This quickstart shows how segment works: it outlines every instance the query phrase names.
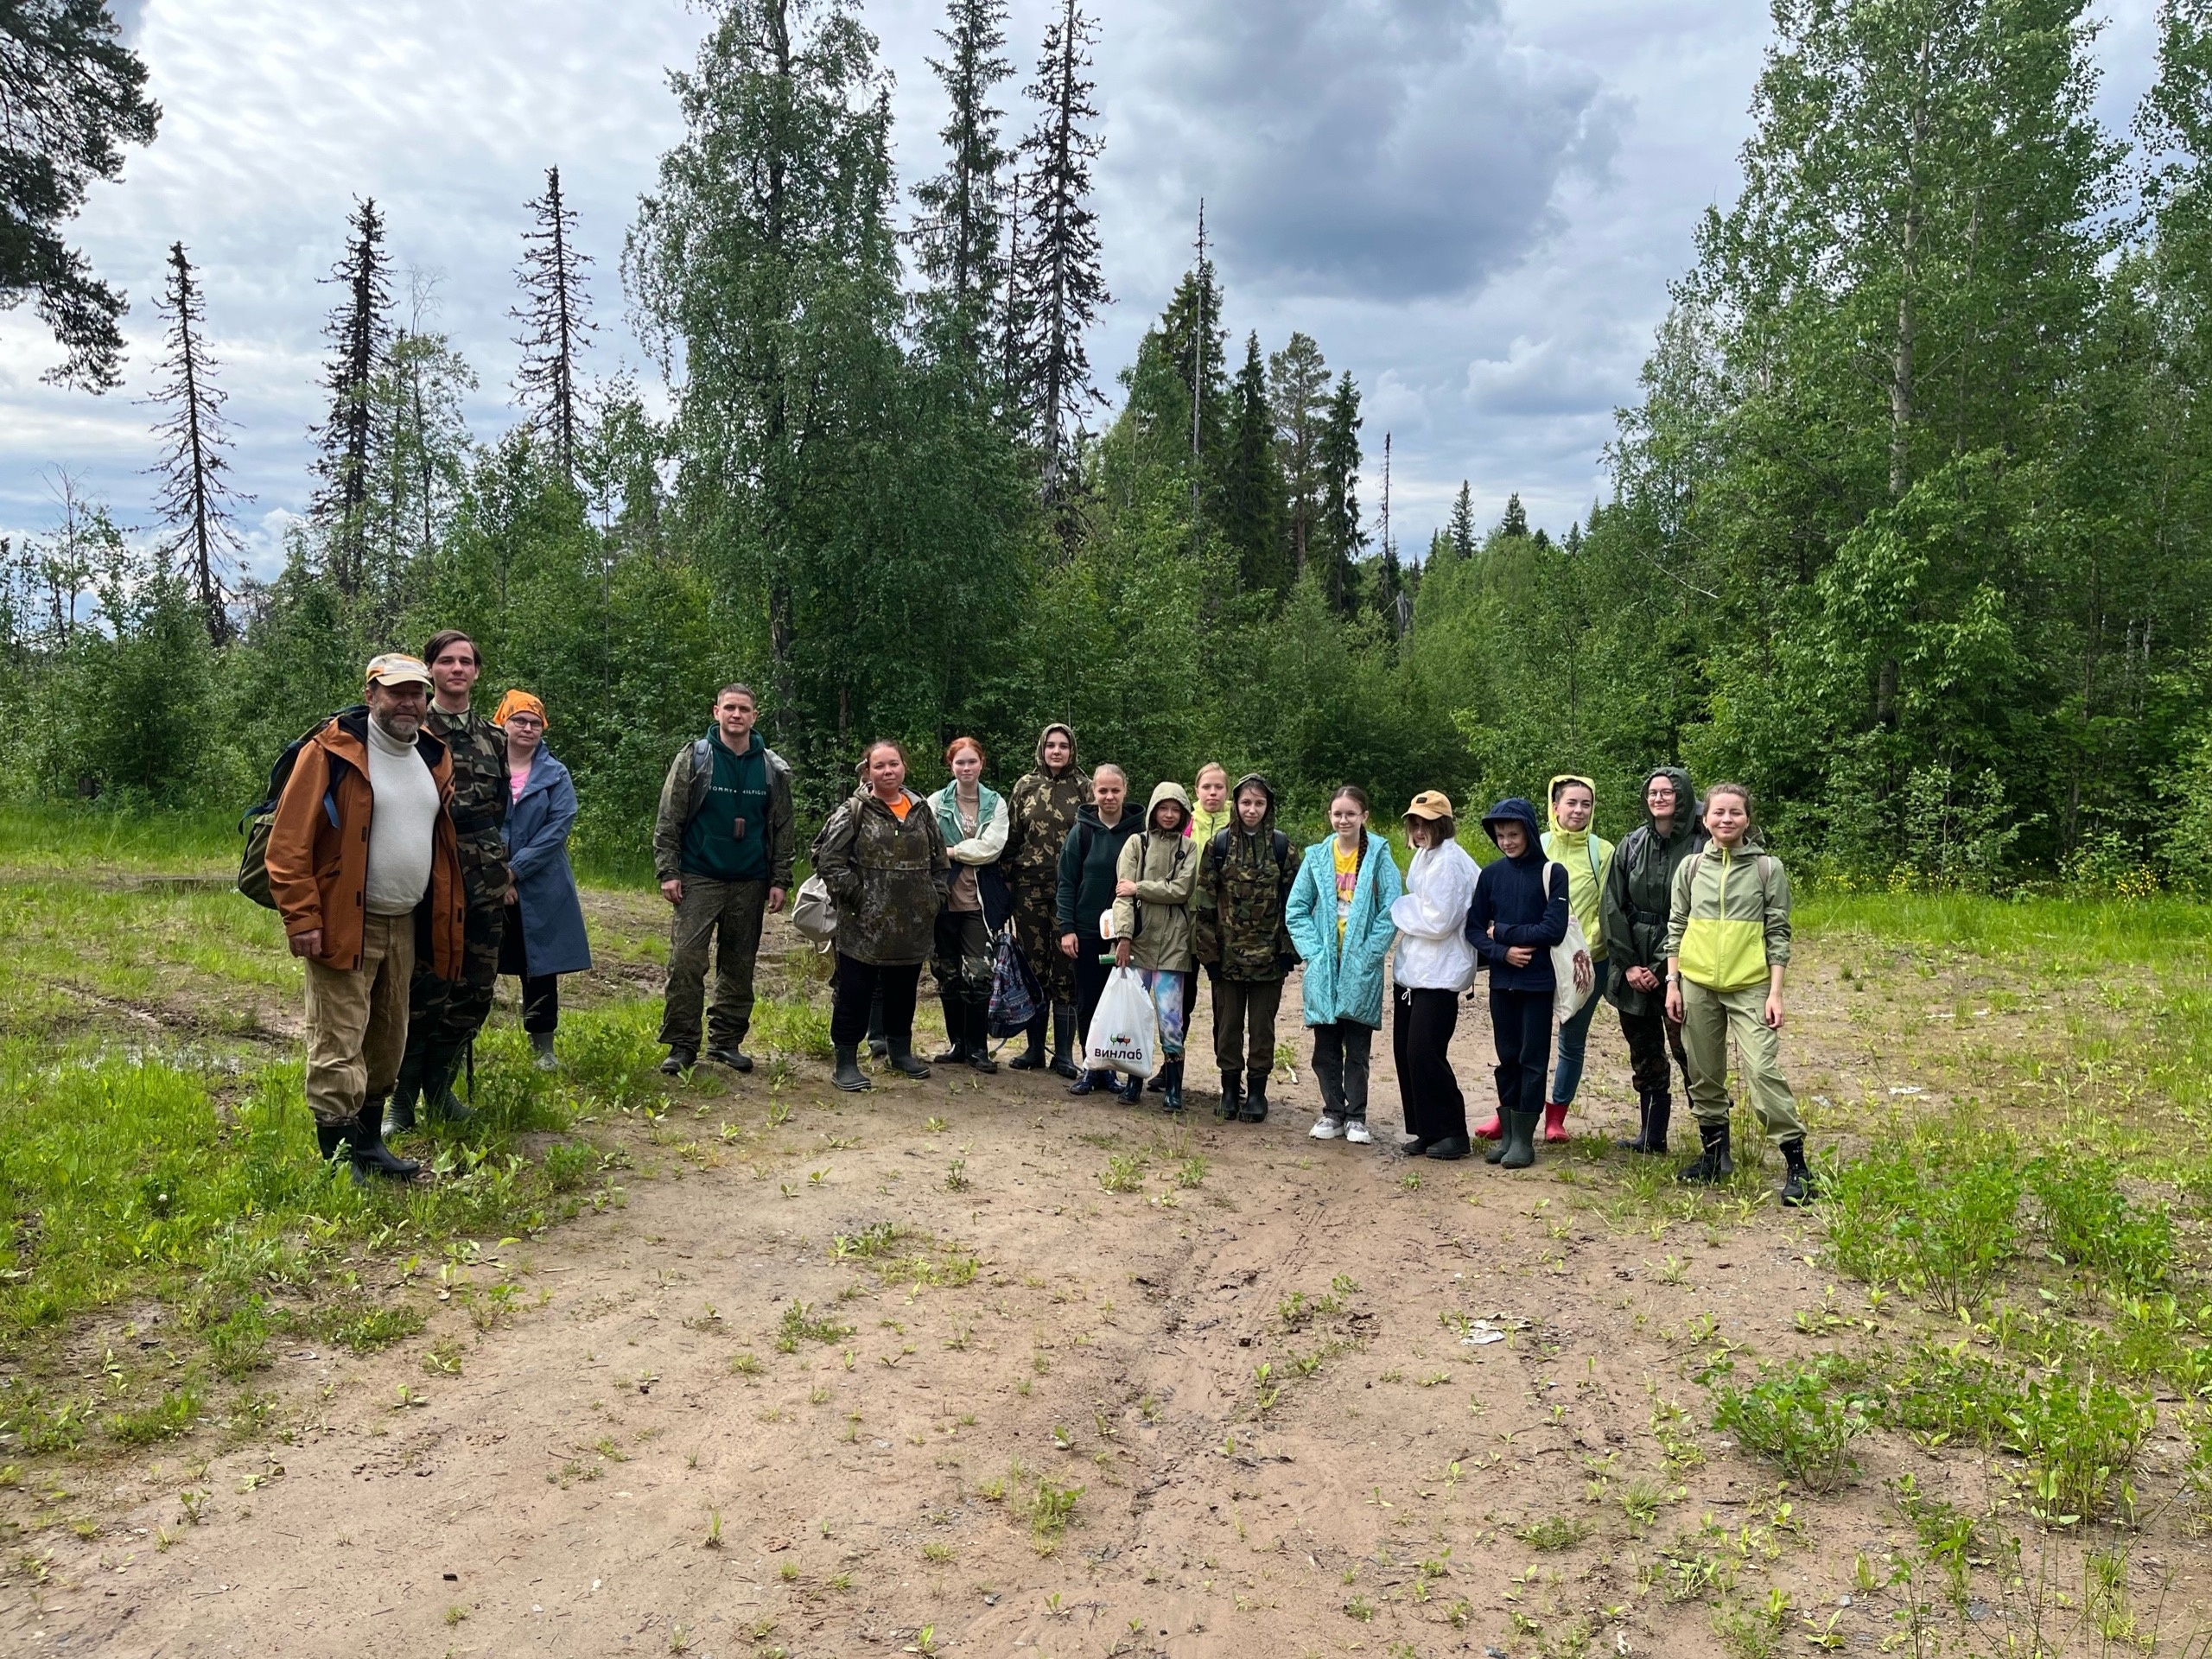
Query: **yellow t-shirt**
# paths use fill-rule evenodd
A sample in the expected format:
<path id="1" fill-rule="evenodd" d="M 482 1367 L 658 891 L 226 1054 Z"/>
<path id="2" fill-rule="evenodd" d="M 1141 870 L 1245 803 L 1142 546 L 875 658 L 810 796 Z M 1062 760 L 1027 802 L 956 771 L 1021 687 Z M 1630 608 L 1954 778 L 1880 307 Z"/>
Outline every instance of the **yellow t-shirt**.
<path id="1" fill-rule="evenodd" d="M 1344 850 L 1339 840 L 1332 844 L 1335 880 L 1337 925 L 1340 946 L 1344 936 L 1354 895 L 1359 867 L 1361 849 L 1356 848 L 1349 853 Z"/>

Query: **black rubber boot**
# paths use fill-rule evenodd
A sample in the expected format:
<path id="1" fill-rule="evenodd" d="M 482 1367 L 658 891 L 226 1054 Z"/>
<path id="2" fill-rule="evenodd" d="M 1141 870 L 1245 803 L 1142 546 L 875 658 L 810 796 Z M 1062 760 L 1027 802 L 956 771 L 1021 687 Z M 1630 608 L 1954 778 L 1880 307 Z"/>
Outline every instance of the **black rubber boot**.
<path id="1" fill-rule="evenodd" d="M 1463 1136 L 1446 1136 L 1428 1143 L 1421 1155 L 1429 1159 L 1446 1161 L 1461 1160 L 1470 1155 L 1471 1149 L 1469 1139 Z"/>
<path id="2" fill-rule="evenodd" d="M 1500 1129 L 1497 1140 L 1487 1141 L 1484 1155 L 1485 1163 L 1492 1165 L 1501 1164 L 1510 1142 L 1510 1115 L 1501 1105 L 1497 1116 Z"/>
<path id="3" fill-rule="evenodd" d="M 1653 1096 L 1645 1135 L 1644 1151 L 1650 1155 L 1663 1156 L 1668 1153 L 1668 1141 L 1671 1116 L 1671 1100 L 1669 1093 L 1662 1090 Z"/>
<path id="4" fill-rule="evenodd" d="M 1215 1114 L 1217 1120 L 1224 1122 L 1235 1121 L 1239 1116 L 1243 1104 L 1243 1074 L 1242 1071 L 1224 1071 L 1221 1074 L 1222 1084 L 1221 1099 Z"/>
<path id="5" fill-rule="evenodd" d="M 1166 1080 L 1166 1068 L 1164 1062 L 1161 1066 L 1147 1083 L 1147 1091 L 1153 1093 L 1164 1093 L 1168 1086 Z"/>
<path id="6" fill-rule="evenodd" d="M 932 1063 L 951 1065 L 965 1063 L 970 1056 L 967 1039 L 965 1010 L 962 999 L 952 990 L 940 988 L 939 999 L 948 1038 L 948 1048 L 932 1058 Z"/>
<path id="7" fill-rule="evenodd" d="M 1078 1069 L 1072 1056 L 1076 1023 L 1076 1011 L 1073 1003 L 1055 1003 L 1052 1012 L 1053 1034 L 1052 1051 L 1049 1069 L 1058 1076 L 1073 1080 L 1078 1077 Z"/>
<path id="8" fill-rule="evenodd" d="M 1698 1157 L 1680 1170 L 1677 1179 L 1683 1184 L 1712 1185 L 1721 1183 L 1734 1172 L 1730 1153 L 1730 1126 L 1725 1122 L 1714 1124 L 1699 1123 L 1702 1150 Z"/>
<path id="9" fill-rule="evenodd" d="M 1787 1207 L 1803 1207 L 1813 1204 L 1818 1198 L 1817 1186 L 1807 1163 L 1802 1136 L 1796 1136 L 1783 1142 L 1780 1148 L 1785 1160 L 1786 1174 L 1780 1193 L 1780 1202 Z"/>
<path id="10" fill-rule="evenodd" d="M 1649 1092 L 1639 1090 L 1639 1127 L 1634 1137 L 1616 1139 L 1615 1145 L 1621 1149 L 1633 1153 L 1645 1153 L 1649 1150 L 1649 1141 L 1651 1111 L 1651 1099 Z"/>
<path id="11" fill-rule="evenodd" d="M 889 1043 L 885 1029 L 882 997 L 880 990 L 871 1001 L 867 1041 L 870 1056 L 882 1060 L 889 1055 Z"/>
<path id="12" fill-rule="evenodd" d="M 681 1076 L 692 1071 L 696 1065 L 696 1055 L 690 1049 L 672 1046 L 659 1067 L 661 1074 L 670 1076 Z M 412 1114 L 410 1107 L 410 1120 L 411 1124 Z"/>
<path id="13" fill-rule="evenodd" d="M 452 1080 L 458 1065 L 457 1061 L 426 1068 L 423 1089 L 422 1114 L 431 1122 L 465 1122 L 475 1116 L 474 1110 L 459 1098 L 452 1088 Z"/>
<path id="14" fill-rule="evenodd" d="M 893 1048 L 889 1055 L 889 1063 L 893 1069 L 911 1078 L 925 1079 L 931 1076 L 931 1069 L 928 1064 L 922 1061 L 907 1048 Z"/>
<path id="15" fill-rule="evenodd" d="M 872 1081 L 860 1070 L 857 1058 L 858 1045 L 838 1045 L 834 1047 L 833 1084 L 838 1090 L 849 1092 L 860 1092 L 872 1090 Z"/>
<path id="16" fill-rule="evenodd" d="M 1124 1105 L 1136 1106 L 1141 1103 L 1146 1081 L 1132 1075 L 1125 1077 L 1113 1090 Z"/>
<path id="17" fill-rule="evenodd" d="M 1268 1103 L 1266 1091 L 1267 1077 L 1258 1076 L 1251 1081 L 1244 1096 L 1239 1116 L 1242 1122 L 1255 1123 L 1264 1122 L 1268 1115 Z"/>
<path id="18" fill-rule="evenodd" d="M 1046 1065 L 1046 1035 L 1049 1014 L 1040 1011 L 1025 1029 L 1027 1046 L 1024 1052 L 1015 1057 L 1008 1063 L 1011 1069 L 1018 1071 L 1043 1070 Z"/>
<path id="19" fill-rule="evenodd" d="M 365 1185 L 367 1177 L 352 1158 L 352 1124 L 328 1125 L 318 1122 L 315 1126 L 318 1146 L 321 1160 L 326 1166 L 336 1162 L 345 1166 L 354 1185 Z"/>
<path id="20" fill-rule="evenodd" d="M 1179 1115 L 1185 1110 L 1182 1095 L 1182 1084 L 1185 1063 L 1180 1057 L 1165 1062 L 1156 1079 L 1161 1084 L 1160 1109 L 1171 1115 Z"/>
<path id="21" fill-rule="evenodd" d="M 974 1071 L 985 1075 L 995 1074 L 999 1069 L 998 1063 L 991 1058 L 988 996 L 983 993 L 969 992 L 963 1000 L 966 1018 L 967 1063 Z"/>
<path id="22" fill-rule="evenodd" d="M 404 1079 L 397 1084 L 385 1108 L 382 1130 L 386 1135 L 412 1131 L 416 1125 L 416 1107 L 421 1090 L 420 1078 Z"/>
<path id="23" fill-rule="evenodd" d="M 416 1160 L 397 1157 L 384 1145 L 381 1127 L 385 1101 L 373 1096 L 365 1102 L 350 1136 L 352 1159 L 356 1171 L 404 1180 L 418 1173 L 422 1166 Z"/>
<path id="24" fill-rule="evenodd" d="M 743 1052 L 737 1042 L 710 1046 L 705 1052 L 705 1058 L 710 1061 L 741 1073 L 750 1072 L 754 1065 L 751 1057 Z"/>
<path id="25" fill-rule="evenodd" d="M 1535 1136 L 1541 1114 L 1516 1111 L 1503 1115 L 1504 1134 L 1501 1138 L 1502 1153 L 1497 1161 L 1502 1168 L 1516 1169 L 1529 1167 L 1535 1162 Z"/>

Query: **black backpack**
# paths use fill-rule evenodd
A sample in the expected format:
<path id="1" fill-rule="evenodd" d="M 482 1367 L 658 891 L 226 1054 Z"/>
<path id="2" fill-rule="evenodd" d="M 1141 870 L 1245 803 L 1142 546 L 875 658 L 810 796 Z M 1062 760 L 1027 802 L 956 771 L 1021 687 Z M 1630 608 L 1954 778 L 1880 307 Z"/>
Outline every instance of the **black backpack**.
<path id="1" fill-rule="evenodd" d="M 1271 832 L 1271 848 L 1278 871 L 1279 880 L 1287 874 L 1287 866 L 1291 847 L 1290 838 L 1286 832 L 1276 829 Z M 1228 826 L 1217 832 L 1210 842 L 1211 850 L 1216 855 L 1217 863 L 1225 863 L 1230 849 L 1233 826 Z"/>
<path id="2" fill-rule="evenodd" d="M 238 827 L 245 836 L 236 886 L 241 894 L 265 908 L 276 909 L 270 887 L 265 860 L 267 848 L 279 800 L 293 772 L 301 750 L 334 719 L 367 712 L 365 704 L 356 704 L 322 718 L 283 748 L 270 770 L 264 798 L 242 812 Z"/>

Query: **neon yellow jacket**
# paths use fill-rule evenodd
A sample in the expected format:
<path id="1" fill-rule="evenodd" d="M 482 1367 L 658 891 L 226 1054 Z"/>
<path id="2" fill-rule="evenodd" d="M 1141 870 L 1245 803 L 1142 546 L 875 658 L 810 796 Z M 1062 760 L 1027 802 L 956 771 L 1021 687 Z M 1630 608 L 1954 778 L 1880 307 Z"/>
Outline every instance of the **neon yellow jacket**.
<path id="1" fill-rule="evenodd" d="M 1548 812 L 1551 827 L 1541 840 L 1546 857 L 1564 865 L 1569 880 L 1569 911 L 1580 925 L 1593 962 L 1605 959 L 1607 953 L 1601 925 L 1601 899 L 1605 877 L 1615 846 L 1590 830 L 1570 831 L 1560 827 L 1554 810 Z M 1591 789 L 1594 802 L 1595 786 L 1587 778 L 1564 774 L 1551 780 L 1550 790 L 1554 792 L 1564 783 L 1580 783 Z"/>
<path id="2" fill-rule="evenodd" d="M 1230 825 L 1236 815 L 1233 800 L 1227 800 L 1218 811 L 1210 812 L 1201 805 L 1192 806 L 1185 833 L 1192 839 L 1193 846 L 1202 853 L 1218 832 Z"/>
<path id="3" fill-rule="evenodd" d="M 1791 948 L 1790 892 L 1788 876 L 1779 860 L 1752 849 L 1732 854 L 1711 842 L 1700 853 L 1682 861 L 1674 875 L 1665 954 L 1677 958 L 1683 978 L 1717 991 L 1732 991 L 1765 983 L 1771 966 L 1788 963 Z"/>

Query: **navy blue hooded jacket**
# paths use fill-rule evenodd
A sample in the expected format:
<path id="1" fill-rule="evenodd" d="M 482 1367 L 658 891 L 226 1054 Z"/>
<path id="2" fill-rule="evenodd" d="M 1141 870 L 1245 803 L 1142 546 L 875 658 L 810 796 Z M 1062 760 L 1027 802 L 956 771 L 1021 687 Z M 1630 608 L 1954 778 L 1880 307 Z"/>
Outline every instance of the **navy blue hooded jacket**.
<path id="1" fill-rule="evenodd" d="M 1548 951 L 1565 938 L 1569 918 L 1568 880 L 1564 866 L 1554 867 L 1548 893 L 1544 880 L 1547 860 L 1541 845 L 1535 810 L 1527 799 L 1514 798 L 1499 802 L 1483 819 L 1484 829 L 1496 840 L 1495 824 L 1506 820 L 1522 823 L 1527 833 L 1527 848 L 1518 858 L 1497 858 L 1480 871 L 1465 932 L 1481 962 L 1490 968 L 1492 989 L 1553 994 L 1556 983 Z M 1533 947 L 1535 954 L 1525 967 L 1511 966 L 1506 952 L 1514 946 Z"/>

